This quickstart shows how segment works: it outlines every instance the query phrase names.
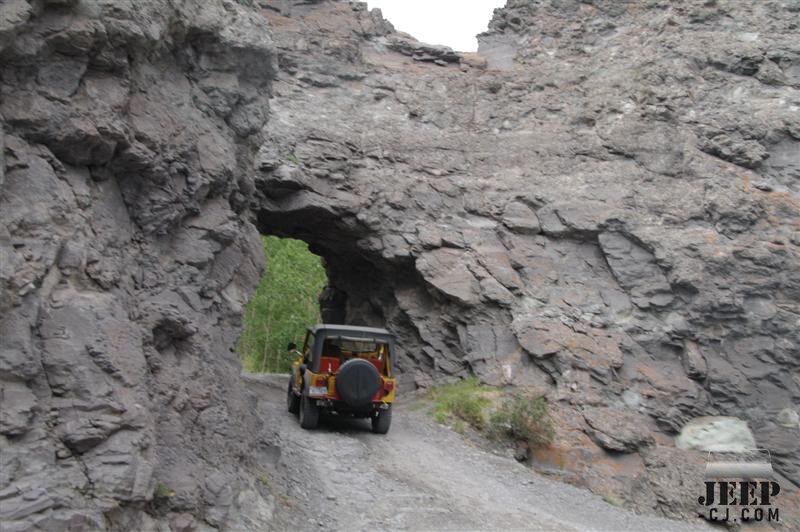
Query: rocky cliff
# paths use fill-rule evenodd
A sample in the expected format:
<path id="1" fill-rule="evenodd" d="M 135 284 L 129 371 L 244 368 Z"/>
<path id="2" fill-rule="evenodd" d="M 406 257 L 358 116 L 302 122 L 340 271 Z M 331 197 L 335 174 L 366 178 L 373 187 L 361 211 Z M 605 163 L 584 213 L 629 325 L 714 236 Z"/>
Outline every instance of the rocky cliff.
<path id="1" fill-rule="evenodd" d="M 112 528 L 155 520 L 234 528 L 241 516 L 268 516 L 269 494 L 254 480 L 259 430 L 243 394 L 232 346 L 239 332 L 241 310 L 262 266 L 257 232 L 304 238 L 325 259 L 331 283 L 321 302 L 328 320 L 387 325 L 402 339 L 398 369 L 407 388 L 474 373 L 489 383 L 536 387 L 548 395 L 559 426 L 555 445 L 532 456 L 539 466 L 600 491 L 608 489 L 638 509 L 690 516 L 695 495 L 679 489 L 693 478 L 695 454 L 675 448 L 673 438 L 687 424 L 705 416 L 732 416 L 748 421 L 758 446 L 770 449 L 787 486 L 800 484 L 800 333 L 800 6 L 795 2 L 509 0 L 480 38 L 480 56 L 418 43 L 360 4 L 333 1 L 193 2 L 172 0 L 31 2 L 16 0 L 3 4 L 0 22 L 3 172 L 0 176 L 2 275 L 0 378 L 2 385 L 2 520 L 12 529 L 67 527 Z"/>
<path id="2" fill-rule="evenodd" d="M 247 222 L 252 186 L 252 162 L 269 109 L 270 83 L 276 68 L 276 52 L 262 17 L 252 6 L 231 2 L 130 1 L 30 2 L 3 2 L 0 23 L 1 104 L 4 162 L 0 180 L 0 244 L 2 281 L 0 375 L 2 393 L 0 491 L 2 530 L 40 529 L 45 530 L 154 529 L 143 509 L 157 516 L 167 501 L 179 527 L 182 513 L 194 514 L 212 526 L 234 523 L 243 505 L 262 504 L 241 469 L 255 457 L 255 419 L 246 404 L 239 380 L 240 364 L 231 348 L 238 335 L 242 307 L 264 264 L 257 231 Z"/>

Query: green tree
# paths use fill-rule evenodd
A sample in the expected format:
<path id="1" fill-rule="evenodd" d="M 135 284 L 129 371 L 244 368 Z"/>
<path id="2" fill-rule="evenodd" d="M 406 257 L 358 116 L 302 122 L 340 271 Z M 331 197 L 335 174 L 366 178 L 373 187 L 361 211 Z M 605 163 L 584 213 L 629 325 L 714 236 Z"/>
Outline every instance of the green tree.
<path id="1" fill-rule="evenodd" d="M 263 240 L 266 262 L 265 272 L 247 306 L 244 318 L 244 328 L 236 348 L 242 358 L 245 369 L 252 372 L 285 372 L 289 370 L 292 360 L 287 354 L 286 347 L 289 342 L 296 342 L 300 348 L 307 327 L 321 321 L 318 302 L 318 297 L 326 283 L 326 274 L 319 257 L 311 253 L 304 241 L 264 235 Z"/>

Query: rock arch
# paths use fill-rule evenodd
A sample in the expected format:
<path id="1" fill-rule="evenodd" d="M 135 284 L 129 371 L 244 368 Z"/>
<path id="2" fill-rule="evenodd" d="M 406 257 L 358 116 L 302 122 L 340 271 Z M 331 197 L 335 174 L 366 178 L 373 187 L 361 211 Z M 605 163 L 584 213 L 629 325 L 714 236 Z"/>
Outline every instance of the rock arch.
<path id="1" fill-rule="evenodd" d="M 176 492 L 171 510 L 203 517 L 212 526 L 233 526 L 242 506 L 260 504 L 247 468 L 259 453 L 256 422 L 242 388 L 234 345 L 244 304 L 261 270 L 258 231 L 301 238 L 326 259 L 334 291 L 332 310 L 351 322 L 384 323 L 400 335 L 405 350 L 400 365 L 407 387 L 474 372 L 489 381 L 538 385 L 566 407 L 598 445 L 619 453 L 649 446 L 651 432 L 671 435 L 694 416 L 739 412 L 758 428 L 757 443 L 774 449 L 781 472 L 797 483 L 797 437 L 772 413 L 798 402 L 796 302 L 800 284 L 797 230 L 797 122 L 780 104 L 759 106 L 763 100 L 789 102 L 796 89 L 797 55 L 787 18 L 738 7 L 733 15 L 764 29 L 762 42 L 740 41 L 726 52 L 710 45 L 730 29 L 717 23 L 723 9 L 706 3 L 691 12 L 648 6 L 646 16 L 599 1 L 572 10 L 557 3 L 518 2 L 497 13 L 486 36 L 490 69 L 483 60 L 416 43 L 364 6 L 342 2 L 269 3 L 262 13 L 250 2 L 185 2 L 162 0 L 115 5 L 91 1 L 30 3 L 20 0 L 3 6 L 0 34 L 0 201 L 0 338 L 2 520 L 17 527 L 63 528 L 72 522 L 99 529 L 149 519 L 143 512 L 160 482 Z M 642 35 L 652 19 L 668 30 L 660 41 L 617 40 L 614 35 Z M 730 100 L 731 88 L 740 85 L 761 98 Z M 648 429 L 609 435 L 618 421 Z M 697 16 L 707 21 L 708 33 L 690 33 Z M 550 32 L 568 23 L 587 28 L 586 32 Z M 523 40 L 512 62 L 507 48 Z M 648 460 L 681 460 L 668 453 Z"/>

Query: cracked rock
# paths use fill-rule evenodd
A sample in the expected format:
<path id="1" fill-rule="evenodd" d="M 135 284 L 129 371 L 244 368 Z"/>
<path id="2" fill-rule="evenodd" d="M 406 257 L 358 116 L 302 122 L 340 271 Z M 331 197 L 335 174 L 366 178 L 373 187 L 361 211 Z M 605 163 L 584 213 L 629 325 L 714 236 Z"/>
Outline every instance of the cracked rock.
<path id="1" fill-rule="evenodd" d="M 610 451 L 621 452 L 633 452 L 644 446 L 654 443 L 654 439 L 651 433 L 647 428 L 645 419 L 640 415 L 632 411 L 616 410 L 608 408 L 594 408 L 584 410 L 583 415 L 588 427 L 587 432 L 598 445 Z"/>

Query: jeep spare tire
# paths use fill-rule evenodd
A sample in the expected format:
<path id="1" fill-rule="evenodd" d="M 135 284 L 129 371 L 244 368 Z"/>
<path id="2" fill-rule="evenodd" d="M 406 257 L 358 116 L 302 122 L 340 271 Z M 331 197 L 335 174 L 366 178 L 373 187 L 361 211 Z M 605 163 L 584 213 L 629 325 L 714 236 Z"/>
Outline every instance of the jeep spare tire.
<path id="1" fill-rule="evenodd" d="M 376 367 L 371 363 L 362 359 L 351 359 L 341 365 L 336 375 L 336 388 L 340 398 L 353 408 L 358 408 L 366 406 L 370 403 L 373 396 L 377 393 L 381 386 L 381 378 Z"/>

